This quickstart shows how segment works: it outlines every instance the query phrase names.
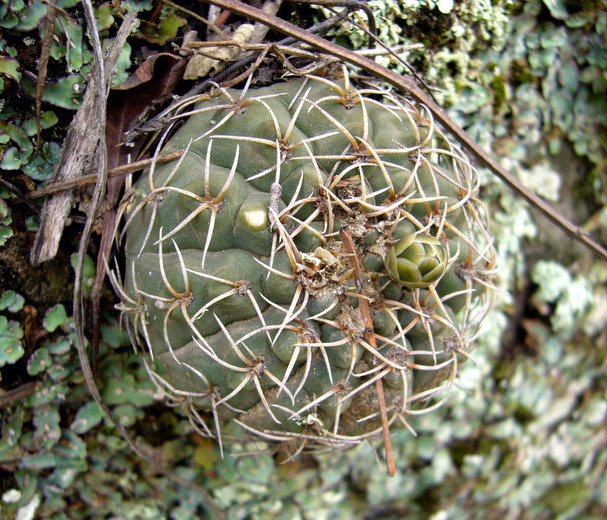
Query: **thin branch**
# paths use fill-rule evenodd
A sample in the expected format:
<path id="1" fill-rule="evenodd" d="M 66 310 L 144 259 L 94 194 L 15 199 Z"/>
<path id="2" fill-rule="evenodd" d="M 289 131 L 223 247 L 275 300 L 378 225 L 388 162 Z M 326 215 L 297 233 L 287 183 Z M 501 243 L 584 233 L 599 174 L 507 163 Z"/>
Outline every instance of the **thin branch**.
<path id="1" fill-rule="evenodd" d="M 287 34 L 324 52 L 333 55 L 362 69 L 376 78 L 386 81 L 409 95 L 418 102 L 426 105 L 433 114 L 436 120 L 452 133 L 456 138 L 481 164 L 489 169 L 513 191 L 573 239 L 579 242 L 607 261 L 607 249 L 585 234 L 582 229 L 554 210 L 549 204 L 526 188 L 520 181 L 507 171 L 446 114 L 444 110 L 436 103 L 417 85 L 399 74 L 380 65 L 374 61 L 309 32 L 279 18 L 267 14 L 237 0 L 202 0 L 207 3 L 211 3 L 240 15 L 265 24 L 277 31 Z"/>
<path id="2" fill-rule="evenodd" d="M 36 199 L 74 188 L 88 185 L 96 183 L 99 177 L 98 174 L 88 174 L 72 180 L 57 182 L 28 194 L 25 200 L 32 199 Z M 142 170 L 150 166 L 154 161 L 158 164 L 162 164 L 168 162 L 178 159 L 183 155 L 184 150 L 179 150 L 158 156 L 156 159 L 152 158 L 138 161 L 108 170 L 107 177 L 110 178 L 127 175 L 136 171 Z"/>
<path id="3" fill-rule="evenodd" d="M 170 0 L 162 0 L 163 3 L 175 9 L 180 11 L 197 20 L 204 24 L 214 32 L 218 36 L 222 38 L 223 34 L 219 26 L 219 24 L 213 23 L 191 10 L 179 5 L 175 3 Z"/>
<path id="4" fill-rule="evenodd" d="M 48 65 L 54 34 L 55 21 L 57 12 L 56 7 L 56 0 L 47 0 L 47 12 L 45 24 L 45 34 L 43 39 L 36 83 L 36 98 L 35 102 L 37 135 L 36 140 L 36 151 L 37 153 L 41 145 L 41 126 L 40 122 L 43 93 L 46 81 Z"/>
<path id="5" fill-rule="evenodd" d="M 375 380 L 383 434 L 388 473 L 392 478 L 396 471 L 393 454 L 386 407 L 385 397 L 382 380 L 383 375 Z M 350 233 L 347 228 L 342 228 L 339 233 L 344 248 L 348 257 L 348 262 L 353 270 L 358 293 L 363 297 L 365 292 L 364 281 L 362 276 L 357 253 Z M 365 326 L 364 337 L 374 350 L 378 350 L 375 338 L 374 328 L 369 307 L 365 298 L 360 298 L 359 303 Z M 377 354 L 373 361 L 377 363 Z"/>
<path id="6" fill-rule="evenodd" d="M 33 212 L 38 213 L 40 212 L 40 208 L 33 203 L 29 198 L 29 197 L 22 193 L 18 188 L 8 181 L 0 177 L 0 186 L 3 186 L 14 194 L 26 204 Z"/>
<path id="7" fill-rule="evenodd" d="M 376 21 L 372 10 L 366 2 L 367 1 L 351 0 L 295 0 L 299 3 L 318 5 L 324 7 L 343 7 L 349 10 L 355 11 L 359 9 L 364 11 L 368 20 L 368 30 L 372 37 L 371 41 L 375 40 L 377 35 L 376 26 Z"/>
<path id="8" fill-rule="evenodd" d="M 10 405 L 14 402 L 25 398 L 33 394 L 38 390 L 39 384 L 38 382 L 32 382 L 34 381 L 25 383 L 14 389 L 5 392 L 0 395 L 0 408 L 6 407 Z"/>

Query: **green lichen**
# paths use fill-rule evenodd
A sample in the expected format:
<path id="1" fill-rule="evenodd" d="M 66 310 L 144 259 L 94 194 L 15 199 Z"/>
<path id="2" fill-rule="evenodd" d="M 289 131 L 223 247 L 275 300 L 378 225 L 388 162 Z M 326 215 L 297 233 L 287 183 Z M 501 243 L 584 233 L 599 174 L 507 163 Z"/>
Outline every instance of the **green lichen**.
<path id="1" fill-rule="evenodd" d="M 399 56 L 411 65 L 436 89 L 432 92 L 439 102 L 449 105 L 455 102 L 462 87 L 478 76 L 480 63 L 477 56 L 482 51 L 491 48 L 498 48 L 504 44 L 509 20 L 508 12 L 513 4 L 511 0 L 464 2 L 429 0 L 370 0 L 368 4 L 373 11 L 378 26 L 378 37 L 387 45 L 424 43 L 424 48 L 405 51 Z M 348 40 L 350 46 L 356 49 L 365 46 L 369 40 L 364 31 L 354 25 L 344 24 L 335 33 L 341 41 Z M 410 72 L 404 64 L 392 58 L 379 56 L 377 61 L 402 73 Z"/>
<path id="2" fill-rule="evenodd" d="M 42 112 L 37 120 L 34 103 L 24 102 L 25 98 L 33 99 L 37 97 L 36 81 L 31 79 L 37 69 L 41 46 L 37 38 L 43 38 L 46 27 L 47 3 L 39 0 L 27 3 L 21 1 L 4 4 L 0 10 L 0 26 L 5 29 L 0 38 L 0 90 L 3 94 L 3 101 L 0 105 L 0 168 L 16 172 L 22 171 L 33 180 L 48 180 L 52 175 L 54 167 L 58 161 L 60 147 L 58 137 L 67 125 L 66 121 L 59 122 L 55 107 L 74 111 L 80 106 L 88 77 L 92 68 L 92 54 L 89 43 L 83 32 L 84 23 L 79 10 L 74 8 L 78 3 L 71 0 L 58 0 L 47 75 L 42 96 Z M 131 48 L 127 44 L 123 50 L 114 75 L 114 82 L 122 82 L 126 77 L 126 70 L 131 66 L 130 57 Z M 117 8 L 106 4 L 102 10 L 106 15 L 102 35 L 104 48 L 110 43 L 113 28 L 107 23 Z M 40 127 L 40 143 L 38 139 L 38 123 Z M 33 74 L 23 74 L 28 70 Z"/>
<path id="3" fill-rule="evenodd" d="M 54 332 L 58 327 L 65 325 L 67 314 L 65 308 L 61 303 L 46 311 L 46 313 L 43 321 L 43 325 L 46 330 L 50 332 Z"/>

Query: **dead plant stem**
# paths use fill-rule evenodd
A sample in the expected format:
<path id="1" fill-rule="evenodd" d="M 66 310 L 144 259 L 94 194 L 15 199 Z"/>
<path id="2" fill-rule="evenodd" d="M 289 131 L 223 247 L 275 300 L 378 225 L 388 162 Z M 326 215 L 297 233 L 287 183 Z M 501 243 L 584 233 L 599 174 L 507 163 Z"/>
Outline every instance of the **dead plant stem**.
<path id="1" fill-rule="evenodd" d="M 63 191 L 96 183 L 99 177 L 98 174 L 88 174 L 75 179 L 61 182 L 57 182 L 28 194 L 28 199 L 37 199 Z M 154 161 L 154 159 L 145 159 L 111 169 L 107 171 L 107 178 L 111 178 L 129 174 L 149 167 Z M 181 157 L 183 150 L 176 151 L 161 155 L 156 159 L 156 164 L 161 164 L 175 160 Z"/>

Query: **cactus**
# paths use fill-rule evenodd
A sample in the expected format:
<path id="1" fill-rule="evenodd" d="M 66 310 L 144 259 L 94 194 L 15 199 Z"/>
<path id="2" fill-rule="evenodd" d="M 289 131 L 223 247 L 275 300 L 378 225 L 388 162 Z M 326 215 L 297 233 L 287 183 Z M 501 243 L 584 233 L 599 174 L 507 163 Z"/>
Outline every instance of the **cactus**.
<path id="1" fill-rule="evenodd" d="M 193 425 L 203 435 L 225 440 L 228 432 L 239 432 L 235 439 L 260 439 L 301 449 L 352 445 L 383 431 L 377 382 L 381 380 L 389 428 L 408 427 L 408 416 L 433 409 L 446 399 L 460 364 L 468 358 L 479 326 L 493 301 L 495 258 L 485 210 L 479 201 L 479 176 L 464 153 L 441 132 L 427 109 L 371 83 L 355 86 L 345 71 L 340 78 L 305 76 L 260 89 L 224 90 L 190 100 L 180 106 L 155 155 L 184 150 L 179 160 L 153 166 L 136 182 L 123 201 L 124 275 L 112 273 L 134 344 L 143 352 L 151 377 L 168 396 L 184 405 Z"/>

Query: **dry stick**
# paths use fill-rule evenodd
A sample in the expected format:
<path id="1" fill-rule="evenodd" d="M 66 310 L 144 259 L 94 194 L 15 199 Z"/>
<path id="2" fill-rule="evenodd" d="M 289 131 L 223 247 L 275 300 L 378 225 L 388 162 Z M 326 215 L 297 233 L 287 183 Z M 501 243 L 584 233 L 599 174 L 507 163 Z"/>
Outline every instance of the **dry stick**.
<path id="1" fill-rule="evenodd" d="M 66 181 L 53 183 L 47 187 L 39 189 L 28 194 L 28 199 L 37 199 L 63 191 L 96 183 L 99 177 L 97 174 L 88 174 L 75 179 Z M 155 161 L 151 158 L 124 165 L 108 170 L 107 174 L 107 178 L 111 178 L 129 174 L 147 168 Z M 161 155 L 156 159 L 156 164 L 161 164 L 175 160 L 179 158 L 183 155 L 184 149 Z"/>
<path id="2" fill-rule="evenodd" d="M 216 33 L 219 37 L 223 37 L 224 34 L 220 28 L 225 22 L 224 18 L 227 18 L 226 13 L 223 13 L 220 19 L 216 20 L 215 22 L 211 22 L 203 17 L 192 11 L 169 0 L 161 0 L 163 3 L 183 12 L 188 15 L 200 21 Z M 262 7 L 261 11 L 268 15 L 273 16 L 277 13 L 283 0 L 265 0 Z M 255 42 L 261 42 L 267 33 L 268 27 L 263 27 L 256 26 L 254 32 L 252 39 Z M 266 25 L 262 23 L 261 25 Z"/>
<path id="3" fill-rule="evenodd" d="M 357 292 L 362 296 L 359 301 L 359 306 L 365 324 L 364 335 L 364 339 L 376 350 L 378 350 L 375 338 L 374 328 L 369 308 L 364 292 L 364 281 L 362 276 L 357 254 L 349 229 L 344 226 L 339 232 L 342 244 L 348 256 L 350 265 L 354 273 Z M 376 381 L 376 389 L 378 396 L 387 464 L 389 476 L 394 476 L 396 470 L 393 455 L 384 393 L 382 379 L 378 378 Z"/>
<path id="4" fill-rule="evenodd" d="M 105 111 L 102 118 L 97 117 L 98 108 L 101 103 L 105 109 L 105 98 L 98 99 L 100 87 L 95 83 L 99 79 L 96 74 L 89 79 L 89 84 L 81 104 L 71 122 L 64 139 L 58 163 L 56 167 L 53 179 L 63 181 L 80 177 L 85 170 L 93 170 L 96 166 L 93 160 L 97 158 L 99 143 L 104 137 L 102 125 L 105 121 Z M 63 232 L 71 210 L 74 197 L 72 191 L 68 190 L 58 193 L 44 202 L 41 215 L 41 222 L 32 247 L 30 251 L 30 260 L 33 265 L 37 265 L 52 258 L 56 255 Z M 121 48 L 116 44 L 113 52 L 107 55 L 108 65 L 109 70 L 113 70 L 118 60 Z M 110 87 L 104 86 L 105 90 Z"/>
<path id="5" fill-rule="evenodd" d="M 77 341 L 77 348 L 84 377 L 90 392 L 97 403 L 103 410 L 126 441 L 133 452 L 175 482 L 203 495 L 208 505 L 217 519 L 224 519 L 223 515 L 206 489 L 180 477 L 153 459 L 151 455 L 142 449 L 120 423 L 118 419 L 105 403 L 94 380 L 86 349 L 86 341 L 83 330 L 83 292 L 82 288 L 84 261 L 96 213 L 101 204 L 105 189 L 107 178 L 107 152 L 104 139 L 100 138 L 96 153 L 98 161 L 99 174 L 89 209 L 90 213 L 83 230 L 79 246 L 78 259 L 75 271 L 73 312 Z M 106 80 L 100 40 L 97 31 L 91 0 L 83 0 L 84 11 L 90 37 L 93 45 L 94 64 L 93 75 L 97 75 L 97 80 L 89 83 L 98 89 L 98 102 L 96 106 L 96 116 L 100 118 L 101 127 L 105 128 L 105 115 L 108 84 Z M 136 12 L 126 16 L 116 38 L 117 41 L 121 35 L 121 31 L 128 31 L 127 36 L 132 31 L 136 20 Z"/>
<path id="6" fill-rule="evenodd" d="M 14 389 L 5 392 L 0 395 L 0 408 L 2 408 L 11 405 L 15 401 L 23 399 L 33 394 L 38 390 L 39 384 L 38 382 L 32 382 L 34 381 L 25 383 Z"/>
<path id="7" fill-rule="evenodd" d="M 56 0 L 47 0 L 47 12 L 45 24 L 45 33 L 42 45 L 41 54 L 39 59 L 39 63 L 36 86 L 36 98 L 35 103 L 37 132 L 36 143 L 36 151 L 37 153 L 41 145 L 41 126 L 40 122 L 42 102 L 42 97 L 46 81 L 47 71 L 54 34 L 54 30 L 56 15 Z"/>
<path id="8" fill-rule="evenodd" d="M 31 201 L 28 196 L 22 193 L 18 188 L 8 181 L 0 177 L 0 186 L 3 186 L 14 194 L 26 204 L 34 213 L 40 213 L 40 208 Z"/>
<path id="9" fill-rule="evenodd" d="M 218 26 L 206 19 L 200 15 L 186 8 L 175 3 L 170 0 L 162 0 L 163 3 L 172 7 L 203 23 L 209 28 L 217 35 L 221 37 L 223 34 L 221 30 Z"/>
<path id="10" fill-rule="evenodd" d="M 372 8 L 365 1 L 355 0 L 295 0 L 298 3 L 318 5 L 324 7 L 342 7 L 354 11 L 360 9 L 364 11 L 368 20 L 368 30 L 375 39 L 377 36 L 376 23 Z M 372 37 L 371 41 L 373 41 Z"/>
<path id="11" fill-rule="evenodd" d="M 406 45 L 402 45 L 403 49 L 399 51 L 389 47 L 374 33 L 362 23 L 350 19 L 346 22 L 352 25 L 366 34 L 370 40 L 369 49 L 365 50 L 357 49 L 355 53 L 369 57 L 380 53 L 383 55 L 388 54 L 404 66 L 420 85 L 428 92 L 430 97 L 435 101 L 429 85 L 422 79 L 414 68 L 404 59 L 398 53 L 404 53 Z M 326 7 L 328 11 L 334 14 L 338 12 L 330 7 Z M 418 43 L 407 47 L 419 46 L 419 48 L 423 48 L 424 44 Z M 371 42 L 376 45 L 375 49 L 371 46 Z M 375 51 L 376 54 L 370 54 L 369 51 Z"/>
<path id="12" fill-rule="evenodd" d="M 386 68 L 367 58 L 298 27 L 275 16 L 270 16 L 255 8 L 236 0 L 201 0 L 207 3 L 211 3 L 240 15 L 263 23 L 275 30 L 292 36 L 303 42 L 361 68 L 373 76 L 386 81 L 409 95 L 417 101 L 427 106 L 437 120 L 456 137 L 459 142 L 483 165 L 487 167 L 515 193 L 521 197 L 569 236 L 593 251 L 607 261 L 607 249 L 582 232 L 582 229 L 557 212 L 541 198 L 527 189 L 521 182 L 509 173 L 448 116 L 444 110 L 436 103 L 419 87 L 399 74 Z"/>

